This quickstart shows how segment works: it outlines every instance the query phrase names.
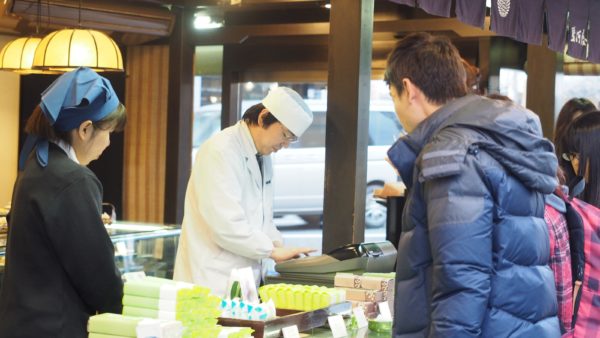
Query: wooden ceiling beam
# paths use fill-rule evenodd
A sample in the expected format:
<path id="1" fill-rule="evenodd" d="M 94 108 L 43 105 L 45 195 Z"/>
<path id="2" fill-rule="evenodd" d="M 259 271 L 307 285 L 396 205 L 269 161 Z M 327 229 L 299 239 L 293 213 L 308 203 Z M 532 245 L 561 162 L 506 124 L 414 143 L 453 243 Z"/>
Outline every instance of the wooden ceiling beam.
<path id="1" fill-rule="evenodd" d="M 226 27 L 201 31 L 197 30 L 191 33 L 191 42 L 197 45 L 241 44 L 251 37 L 291 36 L 314 35 L 329 35 L 329 23 L 325 22 L 323 23 L 278 24 L 250 25 Z"/>
<path id="2" fill-rule="evenodd" d="M 481 29 L 464 23 L 455 18 L 434 18 L 430 19 L 418 19 L 402 20 L 380 21 L 374 22 L 374 32 L 395 32 L 404 35 L 409 33 L 422 31 L 429 32 L 433 32 L 450 31 L 454 33 L 459 37 L 465 38 L 474 37 L 481 37 L 496 36 L 493 32 L 488 29 Z M 489 27 L 490 22 L 490 18 L 486 16 L 484 27 Z"/>
<path id="3" fill-rule="evenodd" d="M 329 35 L 329 22 L 324 22 L 314 23 L 274 24 L 252 25 L 241 25 L 201 31 L 197 30 L 191 33 L 191 42 L 197 45 L 241 44 L 253 37 L 282 37 L 324 35 Z M 413 32 L 423 31 L 434 32 L 451 32 L 462 38 L 482 37 L 495 36 L 489 29 L 484 30 L 465 24 L 454 18 L 438 18 L 434 19 L 415 19 L 407 20 L 375 21 L 373 29 L 375 38 L 386 40 Z M 489 18 L 487 18 L 484 27 L 489 27 Z"/>

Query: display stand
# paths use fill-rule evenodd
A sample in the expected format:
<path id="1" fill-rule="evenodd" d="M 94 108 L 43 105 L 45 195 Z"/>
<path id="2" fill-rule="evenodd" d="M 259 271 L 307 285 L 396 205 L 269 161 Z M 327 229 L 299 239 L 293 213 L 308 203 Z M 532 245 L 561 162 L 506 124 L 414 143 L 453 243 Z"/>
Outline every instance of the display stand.
<path id="1" fill-rule="evenodd" d="M 351 314 L 351 302 L 342 302 L 328 307 L 312 311 L 302 312 L 291 310 L 277 309 L 277 317 L 273 319 L 265 321 L 258 321 L 230 318 L 218 317 L 218 324 L 225 326 L 250 327 L 254 330 L 253 337 L 257 338 L 276 337 L 280 336 L 282 328 L 295 325 L 300 332 L 320 327 L 326 324 L 329 316 L 340 314 Z"/>

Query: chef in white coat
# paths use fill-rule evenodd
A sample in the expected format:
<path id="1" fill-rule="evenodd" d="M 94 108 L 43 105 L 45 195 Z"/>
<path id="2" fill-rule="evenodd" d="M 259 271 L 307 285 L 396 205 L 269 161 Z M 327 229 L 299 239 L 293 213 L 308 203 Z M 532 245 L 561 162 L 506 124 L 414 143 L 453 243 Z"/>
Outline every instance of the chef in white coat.
<path id="1" fill-rule="evenodd" d="M 281 235 L 273 223 L 273 194 L 271 154 L 297 140 L 311 124 L 313 119 L 312 113 L 299 94 L 287 87 L 278 87 L 271 90 L 262 102 L 249 108 L 238 123 L 215 134 L 202 145 L 196 156 L 186 193 L 183 224 L 175 263 L 174 280 L 189 282 L 209 287 L 217 295 L 224 296 L 231 269 L 252 266 L 257 287 L 260 283 L 263 260 L 270 258 L 278 263 L 315 250 L 304 247 L 284 247 Z"/>

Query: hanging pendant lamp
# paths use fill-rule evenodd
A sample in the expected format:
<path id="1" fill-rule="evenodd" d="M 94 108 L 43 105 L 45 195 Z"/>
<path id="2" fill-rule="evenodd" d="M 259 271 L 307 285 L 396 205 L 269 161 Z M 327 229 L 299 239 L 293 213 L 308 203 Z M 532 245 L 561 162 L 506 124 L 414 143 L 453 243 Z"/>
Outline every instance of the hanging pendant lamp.
<path id="1" fill-rule="evenodd" d="M 0 52 L 0 70 L 11 71 L 22 74 L 56 74 L 57 72 L 46 70 L 32 69 L 32 65 L 35 51 L 41 41 L 39 29 L 41 20 L 41 0 L 38 0 L 37 7 L 36 30 L 35 36 L 18 38 L 7 43 Z"/>
<path id="2" fill-rule="evenodd" d="M 22 37 L 9 42 L 4 46 L 0 52 L 0 70 L 11 71 L 22 73 L 29 73 L 36 72 L 31 70 L 35 50 L 42 39 L 34 37 Z"/>
<path id="3" fill-rule="evenodd" d="M 117 44 L 109 36 L 102 32 L 96 30 L 86 29 L 63 29 L 49 34 L 42 39 L 37 48 L 33 60 L 33 68 L 37 69 L 57 71 L 68 71 L 80 67 L 88 67 L 96 71 L 123 71 L 123 62 L 121 52 Z"/>

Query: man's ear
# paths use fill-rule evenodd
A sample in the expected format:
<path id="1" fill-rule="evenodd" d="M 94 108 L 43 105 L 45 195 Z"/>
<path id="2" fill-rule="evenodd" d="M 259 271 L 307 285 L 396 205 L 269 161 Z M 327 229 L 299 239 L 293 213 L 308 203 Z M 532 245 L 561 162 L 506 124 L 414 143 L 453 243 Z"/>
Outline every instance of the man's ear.
<path id="1" fill-rule="evenodd" d="M 93 132 L 93 124 L 91 120 L 87 120 L 83 122 L 82 122 L 79 127 L 77 131 L 78 136 L 83 140 L 88 140 L 91 136 Z"/>
<path id="2" fill-rule="evenodd" d="M 264 128 L 264 119 L 267 115 L 270 112 L 265 108 L 259 113 L 257 121 L 259 127 Z"/>
<path id="3" fill-rule="evenodd" d="M 413 104 L 414 100 L 419 96 L 420 90 L 410 79 L 406 78 L 405 78 L 401 81 L 403 82 L 404 90 L 406 91 L 406 95 L 408 95 L 409 102 Z"/>

